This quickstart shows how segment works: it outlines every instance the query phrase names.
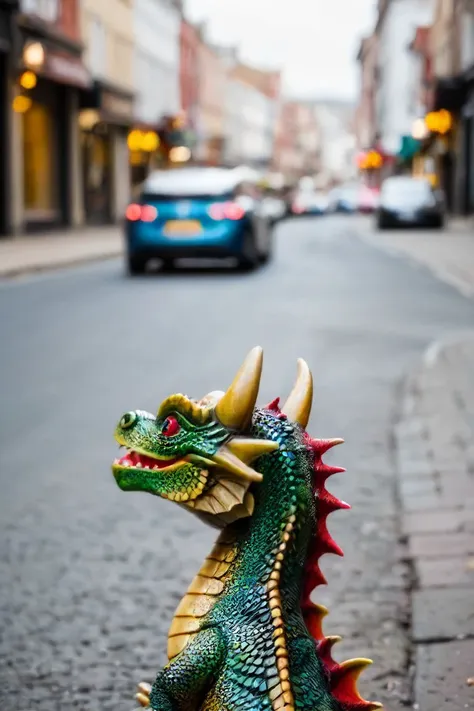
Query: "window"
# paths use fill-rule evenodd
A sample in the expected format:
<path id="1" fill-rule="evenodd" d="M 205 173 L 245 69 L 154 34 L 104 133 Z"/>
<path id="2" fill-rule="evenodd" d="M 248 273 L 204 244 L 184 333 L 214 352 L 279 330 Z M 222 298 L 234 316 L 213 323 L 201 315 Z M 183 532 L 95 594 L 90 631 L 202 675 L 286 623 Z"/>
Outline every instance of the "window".
<path id="1" fill-rule="evenodd" d="M 50 219 L 55 216 L 57 205 L 57 194 L 55 188 L 57 184 L 55 166 L 56 151 L 54 150 L 53 127 L 53 116 L 52 111 L 48 106 L 33 102 L 32 107 L 23 115 L 23 144 L 24 166 L 24 196 L 25 208 L 28 218 L 33 220 Z"/>
<path id="2" fill-rule="evenodd" d="M 59 4 L 58 0 L 21 0 L 20 7 L 22 13 L 35 15 L 45 21 L 54 23 L 58 20 L 59 14 Z"/>
<path id="3" fill-rule="evenodd" d="M 94 75 L 99 77 L 104 75 L 106 71 L 106 31 L 101 19 L 96 16 L 90 18 L 89 66 L 90 70 Z"/>
<path id="4" fill-rule="evenodd" d="M 461 48 L 461 53 L 462 69 L 468 69 L 474 61 L 474 12 L 468 12 L 470 11 L 464 13 L 462 25 Z"/>

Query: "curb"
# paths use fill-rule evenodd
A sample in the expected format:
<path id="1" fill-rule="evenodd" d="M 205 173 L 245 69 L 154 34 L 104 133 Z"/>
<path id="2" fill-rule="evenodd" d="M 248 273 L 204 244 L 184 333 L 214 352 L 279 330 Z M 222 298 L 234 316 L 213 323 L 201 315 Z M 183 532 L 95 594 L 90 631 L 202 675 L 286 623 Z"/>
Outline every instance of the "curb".
<path id="1" fill-rule="evenodd" d="M 57 271 L 62 269 L 81 265 L 94 262 L 104 261 L 115 258 L 123 254 L 123 248 L 117 248 L 117 250 L 99 253 L 72 257 L 64 260 L 52 263 L 36 264 L 0 269 L 0 280 L 7 280 L 26 275 Z"/>

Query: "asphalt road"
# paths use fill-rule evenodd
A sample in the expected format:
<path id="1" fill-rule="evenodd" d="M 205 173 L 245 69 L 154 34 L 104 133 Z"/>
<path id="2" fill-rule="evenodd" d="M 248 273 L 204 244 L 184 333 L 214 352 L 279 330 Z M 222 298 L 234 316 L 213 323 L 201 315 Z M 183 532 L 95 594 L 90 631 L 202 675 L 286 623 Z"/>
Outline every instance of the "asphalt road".
<path id="1" fill-rule="evenodd" d="M 473 301 L 469 301 L 425 272 L 371 248 L 353 236 L 350 218 L 299 220 L 278 229 L 275 262 L 259 272 L 247 276 L 226 272 L 182 272 L 131 280 L 124 277 L 121 263 L 116 261 L 0 284 L 0 368 L 2 413 L 0 435 L 0 709 L 4 711 L 127 711 L 135 706 L 132 697 L 137 681 L 152 678 L 165 658 L 165 636 L 175 607 L 212 543 L 215 534 L 190 515 L 167 502 L 142 494 L 125 494 L 116 488 L 109 466 L 117 451 L 111 434 L 121 413 L 133 408 L 155 410 L 165 395 L 178 390 L 196 396 L 227 386 L 249 348 L 260 343 L 266 357 L 260 403 L 290 391 L 298 355 L 308 359 L 315 377 L 314 411 L 309 431 L 320 437 L 343 436 L 347 443 L 327 459 L 347 467 L 347 473 L 331 480 L 331 490 L 353 505 L 353 510 L 334 514 L 329 527 L 346 554 L 344 560 L 328 556 L 322 564 L 330 585 L 318 591 L 317 600 L 331 608 L 325 626 L 326 634 L 343 634 L 336 657 L 370 656 L 375 662 L 360 684 L 364 695 L 384 702 L 393 711 L 406 692 L 406 671 L 408 667 L 406 586 L 407 576 L 401 560 L 391 433 L 400 379 L 431 340 L 474 325 Z"/>

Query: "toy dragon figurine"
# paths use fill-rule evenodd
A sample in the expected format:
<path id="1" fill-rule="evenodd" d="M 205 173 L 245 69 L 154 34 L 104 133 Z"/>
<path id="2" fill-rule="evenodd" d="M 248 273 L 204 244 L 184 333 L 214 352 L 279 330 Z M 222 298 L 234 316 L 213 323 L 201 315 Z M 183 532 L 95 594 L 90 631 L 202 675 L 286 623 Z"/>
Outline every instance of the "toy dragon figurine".
<path id="1" fill-rule="evenodd" d="M 380 703 L 363 701 L 356 688 L 357 676 L 372 661 L 362 658 L 336 663 L 330 650 L 341 638 L 324 636 L 321 623 L 328 609 L 313 603 L 309 597 L 316 586 L 326 583 L 318 564 L 323 553 L 343 554 L 328 532 L 325 521 L 329 512 L 349 507 L 325 490 L 326 478 L 345 469 L 324 465 L 321 455 L 343 440 L 314 440 L 306 433 L 313 397 L 312 375 L 305 361 L 299 359 L 296 384 L 281 410 L 278 399 L 262 409 L 255 409 L 263 362 L 263 350 L 257 346 L 249 353 L 227 392 L 212 392 L 198 402 L 180 394 L 170 396 L 161 404 L 157 416 L 141 411 L 126 412 L 115 430 L 115 438 L 128 452 L 114 462 L 113 472 L 119 487 L 127 491 L 145 491 L 174 501 L 222 531 L 177 609 L 168 634 L 168 665 L 157 675 L 154 685 L 139 684 L 138 702 L 157 711 L 371 711 L 382 708 Z"/>

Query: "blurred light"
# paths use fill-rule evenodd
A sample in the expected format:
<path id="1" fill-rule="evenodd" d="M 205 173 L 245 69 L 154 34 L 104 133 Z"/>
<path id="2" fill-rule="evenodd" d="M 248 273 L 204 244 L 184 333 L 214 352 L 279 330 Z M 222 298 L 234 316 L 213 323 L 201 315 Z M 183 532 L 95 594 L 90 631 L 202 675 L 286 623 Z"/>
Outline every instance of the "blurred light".
<path id="1" fill-rule="evenodd" d="M 126 219 L 130 221 L 139 221 L 141 216 L 141 206 L 137 204 L 130 204 L 127 208 L 125 214 Z"/>
<path id="2" fill-rule="evenodd" d="M 160 144 L 159 136 L 153 131 L 149 131 L 144 134 L 142 134 L 141 139 L 141 145 L 143 151 L 149 152 L 156 151 Z"/>
<path id="3" fill-rule="evenodd" d="M 427 137 L 428 133 L 429 133 L 428 128 L 424 119 L 420 118 L 415 120 L 412 127 L 412 137 L 416 140 L 422 140 Z"/>
<path id="4" fill-rule="evenodd" d="M 125 214 L 126 219 L 135 222 L 135 221 L 152 222 L 156 219 L 158 215 L 158 211 L 156 207 L 149 205 L 130 204 L 127 208 Z"/>
<path id="5" fill-rule="evenodd" d="M 161 143 L 157 133 L 153 131 L 144 132 L 135 128 L 128 134 L 127 141 L 128 148 L 131 152 L 142 151 L 150 153 L 156 151 Z"/>
<path id="6" fill-rule="evenodd" d="M 145 222 L 152 222 L 156 219 L 158 215 L 158 211 L 154 206 L 148 205 L 143 205 L 141 209 L 141 220 Z"/>
<path id="7" fill-rule="evenodd" d="M 26 113 L 30 108 L 32 104 L 32 98 L 22 95 L 18 95 L 20 96 L 15 97 L 12 103 L 13 112 L 14 111 L 17 113 Z"/>
<path id="8" fill-rule="evenodd" d="M 98 111 L 94 109 L 86 109 L 79 112 L 78 122 L 81 129 L 86 130 L 91 130 L 96 124 L 100 122 L 100 115 Z"/>
<path id="9" fill-rule="evenodd" d="M 142 132 L 138 130 L 132 130 L 128 135 L 127 140 L 127 144 L 130 151 L 138 151 L 141 149 L 142 141 Z"/>
<path id="10" fill-rule="evenodd" d="M 19 82 L 21 86 L 25 89 L 31 89 L 35 87 L 37 83 L 37 78 L 33 71 L 26 70 L 21 76 Z"/>
<path id="11" fill-rule="evenodd" d="M 237 221 L 243 218 L 245 214 L 245 208 L 234 202 L 227 202 L 225 203 L 215 203 L 209 206 L 208 213 L 213 220 L 220 221 L 226 219 L 234 221 Z"/>
<path id="12" fill-rule="evenodd" d="M 439 111 L 428 113 L 425 117 L 425 124 L 428 130 L 434 133 L 442 134 L 443 135 L 449 132 L 453 124 L 452 116 L 449 111 L 442 109 Z"/>
<path id="13" fill-rule="evenodd" d="M 224 214 L 227 219 L 236 221 L 242 219 L 245 214 L 245 210 L 241 205 L 234 203 L 227 203 L 224 210 Z"/>
<path id="14" fill-rule="evenodd" d="M 364 170 L 377 169 L 381 167 L 383 163 L 383 159 L 381 154 L 375 150 L 371 150 L 366 153 L 359 155 L 358 160 L 359 169 Z"/>
<path id="15" fill-rule="evenodd" d="M 305 207 L 298 203 L 298 202 L 294 202 L 292 206 L 292 211 L 296 214 L 300 214 L 304 213 Z"/>
<path id="16" fill-rule="evenodd" d="M 42 44 L 38 42 L 33 42 L 27 45 L 26 45 L 23 51 L 23 60 L 26 65 L 33 68 L 39 68 L 43 66 L 45 58 L 45 52 L 44 48 Z"/>
<path id="17" fill-rule="evenodd" d="M 184 146 L 178 146 L 171 149 L 169 153 L 169 158 L 171 162 L 179 163 L 188 161 L 191 156 L 191 152 L 189 148 Z"/>

